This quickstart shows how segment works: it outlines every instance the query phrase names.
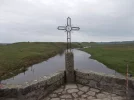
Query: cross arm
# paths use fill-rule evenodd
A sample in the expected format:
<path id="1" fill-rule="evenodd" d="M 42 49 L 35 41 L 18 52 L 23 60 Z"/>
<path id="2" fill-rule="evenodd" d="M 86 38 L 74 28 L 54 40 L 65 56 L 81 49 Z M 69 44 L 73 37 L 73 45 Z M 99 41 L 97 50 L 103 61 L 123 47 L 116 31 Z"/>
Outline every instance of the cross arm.
<path id="1" fill-rule="evenodd" d="M 66 30 L 66 26 L 58 26 L 58 28 L 56 29 L 61 30 Z"/>
<path id="2" fill-rule="evenodd" d="M 79 30 L 81 28 L 77 27 L 72 27 L 72 30 Z"/>

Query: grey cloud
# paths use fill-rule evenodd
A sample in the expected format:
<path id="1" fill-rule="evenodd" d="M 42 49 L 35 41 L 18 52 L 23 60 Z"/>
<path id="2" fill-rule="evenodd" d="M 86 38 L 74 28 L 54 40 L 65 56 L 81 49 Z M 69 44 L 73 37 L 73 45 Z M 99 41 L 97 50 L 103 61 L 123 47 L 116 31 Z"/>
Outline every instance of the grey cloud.
<path id="1" fill-rule="evenodd" d="M 7 42 L 28 41 L 66 41 L 65 36 L 66 38 L 66 32 L 57 30 L 57 26 L 66 25 L 66 19 L 69 15 L 72 19 L 72 25 L 74 26 L 78 26 L 81 28 L 80 31 L 77 31 L 72 33 L 73 41 L 106 41 L 129 40 L 133 40 L 134 34 L 133 25 L 134 27 L 134 1 L 130 0 L 55 0 L 4 0 L 0 0 L 0 42 Z"/>

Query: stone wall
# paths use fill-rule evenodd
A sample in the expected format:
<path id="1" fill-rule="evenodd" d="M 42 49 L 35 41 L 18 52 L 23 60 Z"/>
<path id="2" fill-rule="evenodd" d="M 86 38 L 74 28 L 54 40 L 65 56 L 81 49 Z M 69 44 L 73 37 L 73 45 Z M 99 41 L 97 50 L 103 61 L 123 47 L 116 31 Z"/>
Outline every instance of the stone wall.
<path id="1" fill-rule="evenodd" d="M 118 95 L 122 95 L 122 96 L 126 95 L 126 79 L 124 78 L 119 78 L 114 76 L 110 76 L 103 74 L 92 72 L 87 72 L 75 71 L 76 77 L 76 83 L 78 83 L 89 86 L 90 87 L 97 88 L 103 91 L 114 93 Z M 130 79 L 129 80 L 129 97 L 133 98 L 134 96 L 134 80 Z"/>
<path id="2" fill-rule="evenodd" d="M 7 87 L 0 89 L 0 100 L 41 100 L 48 94 L 52 92 L 58 88 L 62 85 L 65 84 L 65 72 L 59 72 L 49 77 L 39 80 L 35 82 L 35 81 L 31 83 L 27 83 L 27 85 L 19 87 L 15 86 L 17 87 L 12 88 L 8 87 L 9 88 L 5 88 Z M 81 84 L 94 88 L 98 89 L 102 91 L 110 92 L 115 94 L 123 96 L 126 95 L 126 90 L 125 85 L 126 87 L 126 82 L 125 78 L 120 78 L 113 76 L 109 76 L 104 74 L 93 72 L 84 72 L 76 70 L 75 73 L 75 82 Z M 129 80 L 129 97 L 133 98 L 133 99 L 130 100 L 134 100 L 134 84 L 134 80 L 130 79 Z"/>
<path id="3" fill-rule="evenodd" d="M 64 72 L 59 72 L 61 73 L 57 73 L 44 79 L 40 80 L 36 82 L 28 83 L 27 85 L 20 87 L 10 88 L 6 88 L 0 89 L 0 100 L 9 100 L 10 97 L 10 100 L 43 100 L 41 99 L 45 97 L 45 96 L 61 86 L 63 84 L 64 84 L 65 81 L 64 78 L 65 80 L 64 75 L 65 77 Z"/>

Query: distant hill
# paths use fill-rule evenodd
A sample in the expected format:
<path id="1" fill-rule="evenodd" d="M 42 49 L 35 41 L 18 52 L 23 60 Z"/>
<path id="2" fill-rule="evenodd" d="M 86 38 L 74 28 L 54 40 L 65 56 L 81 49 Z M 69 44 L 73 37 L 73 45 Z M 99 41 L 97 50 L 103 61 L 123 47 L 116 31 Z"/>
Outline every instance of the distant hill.
<path id="1" fill-rule="evenodd" d="M 96 45 L 96 44 L 134 44 L 134 41 L 113 41 L 113 42 L 72 42 L 72 45 L 77 45 L 78 46 L 78 45 L 82 47 L 85 47 L 85 46 Z M 0 43 L 0 45 L 8 45 L 8 44 L 14 44 L 14 43 Z M 37 43 L 49 43 L 49 42 L 37 42 Z M 16 43 L 23 43 L 23 42 L 16 42 Z M 66 42 L 61 42 L 61 43 L 66 43 Z M 24 42 L 25 43 L 25 42 Z M 30 43 L 30 42 L 29 43 Z M 36 43 L 36 42 L 35 42 Z M 50 43 L 51 43 L 51 42 Z M 52 42 L 53 43 L 53 42 Z M 55 43 L 56 43 L 56 42 Z M 58 42 L 57 42 L 58 43 Z"/>
<path id="2" fill-rule="evenodd" d="M 134 41 L 116 41 L 114 42 L 97 42 L 95 43 L 102 44 L 133 44 L 134 42 Z"/>
<path id="3" fill-rule="evenodd" d="M 6 45 L 11 44 L 13 43 L 0 43 L 0 45 Z"/>

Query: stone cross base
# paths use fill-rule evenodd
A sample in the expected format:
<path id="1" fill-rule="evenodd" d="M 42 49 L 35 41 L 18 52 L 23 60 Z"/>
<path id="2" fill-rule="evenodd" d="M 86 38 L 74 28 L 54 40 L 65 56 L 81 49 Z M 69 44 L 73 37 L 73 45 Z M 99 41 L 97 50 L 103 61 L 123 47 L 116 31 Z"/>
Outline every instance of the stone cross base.
<path id="1" fill-rule="evenodd" d="M 66 78 L 66 82 L 69 83 L 74 83 L 75 79 L 74 74 L 74 57 L 72 52 L 66 52 L 65 57 L 65 68 Z"/>

